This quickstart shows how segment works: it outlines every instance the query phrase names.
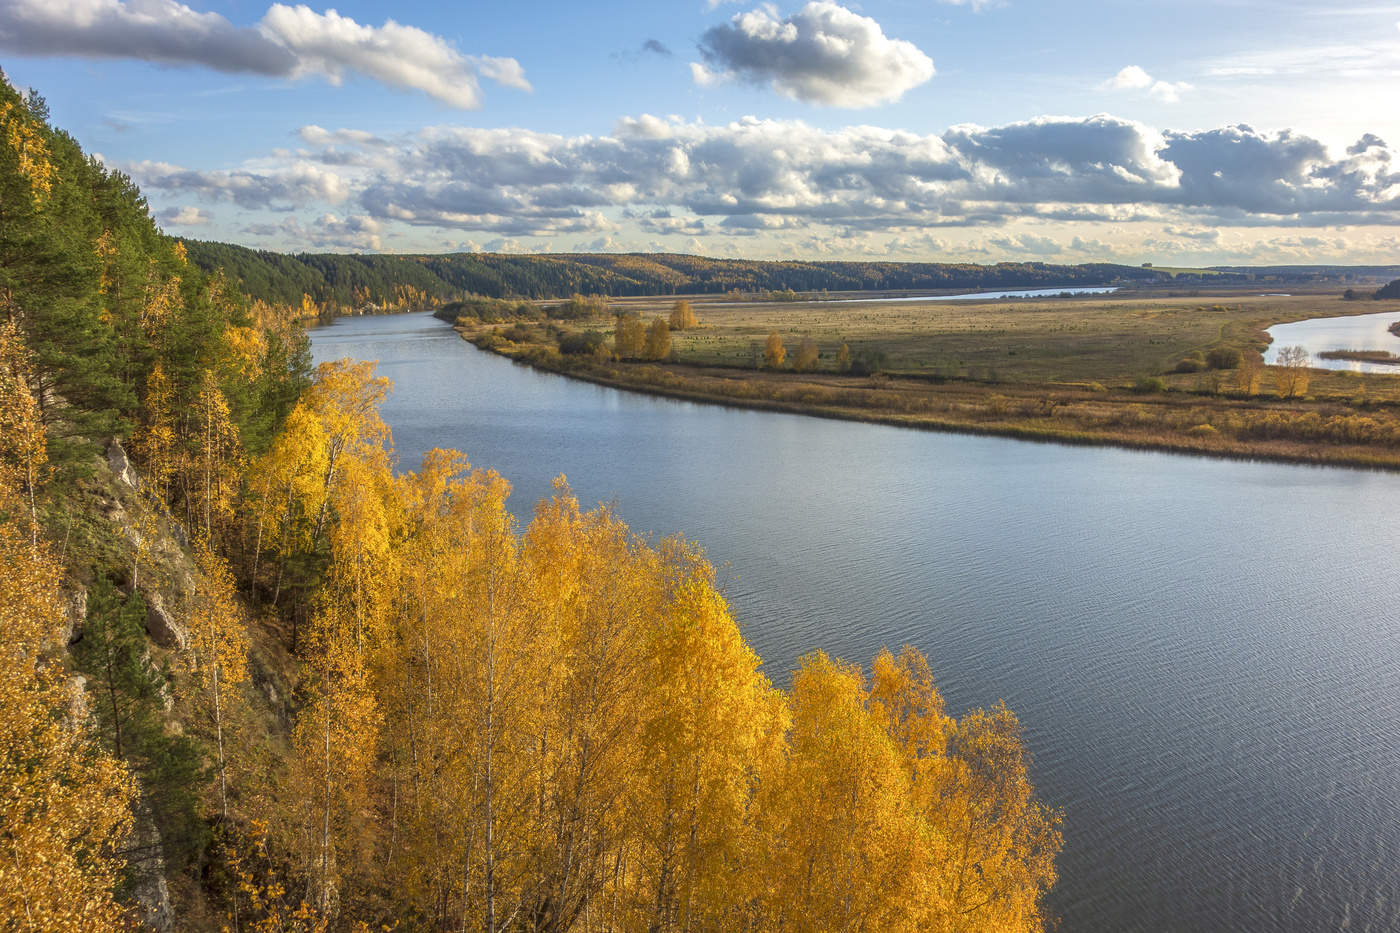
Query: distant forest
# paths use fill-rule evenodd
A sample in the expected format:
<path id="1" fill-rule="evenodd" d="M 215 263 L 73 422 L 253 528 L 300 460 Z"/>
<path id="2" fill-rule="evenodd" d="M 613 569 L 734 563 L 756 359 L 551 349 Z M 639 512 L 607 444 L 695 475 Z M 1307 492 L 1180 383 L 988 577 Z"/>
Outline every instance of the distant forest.
<path id="1" fill-rule="evenodd" d="M 1037 262 L 982 265 L 959 263 L 827 262 L 727 260 L 675 254 L 570 254 L 518 255 L 470 253 L 428 255 L 284 254 L 221 243 L 185 240 L 190 259 L 206 270 L 221 268 L 249 295 L 270 302 L 297 304 L 305 294 L 318 303 L 339 305 L 384 304 L 397 301 L 406 289 L 428 301 L 445 301 L 476 295 L 498 298 L 566 298 L 572 294 L 623 296 L 741 292 L 822 291 L 1068 286 L 1087 286 L 1157 279 L 1160 273 L 1148 268 L 1111 264 L 1055 265 Z"/>

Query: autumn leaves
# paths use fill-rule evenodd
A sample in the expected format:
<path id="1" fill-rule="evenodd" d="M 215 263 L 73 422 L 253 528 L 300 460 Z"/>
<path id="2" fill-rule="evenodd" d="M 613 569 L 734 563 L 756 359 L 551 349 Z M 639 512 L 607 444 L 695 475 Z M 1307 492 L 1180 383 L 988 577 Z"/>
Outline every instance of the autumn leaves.
<path id="1" fill-rule="evenodd" d="M 365 363 L 324 365 L 284 435 L 254 473 L 276 510 L 292 503 L 292 518 L 255 507 L 269 527 L 304 529 L 267 537 L 305 548 L 323 540 L 330 553 L 304 655 L 303 696 L 269 839 L 286 852 L 317 915 L 336 922 L 409 918 L 433 928 L 600 930 L 1037 929 L 1059 842 L 1056 818 L 1033 800 L 1015 719 L 1004 710 L 947 718 L 923 660 L 915 651 L 877 658 L 872 676 L 818 654 L 805 660 L 789 694 L 773 688 L 740 635 L 702 555 L 683 540 L 641 541 L 608 509 L 584 511 L 563 482 L 521 530 L 506 509 L 507 483 L 494 473 L 470 469 L 460 454 L 434 450 L 416 473 L 392 475 L 386 433 L 373 408 L 384 387 Z"/>

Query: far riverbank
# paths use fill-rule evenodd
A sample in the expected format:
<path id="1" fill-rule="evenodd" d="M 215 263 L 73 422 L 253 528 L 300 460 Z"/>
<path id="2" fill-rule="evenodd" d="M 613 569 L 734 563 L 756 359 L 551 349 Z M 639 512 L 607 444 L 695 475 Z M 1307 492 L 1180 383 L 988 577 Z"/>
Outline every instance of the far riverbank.
<path id="1" fill-rule="evenodd" d="M 560 354 L 552 343 L 503 341 L 489 324 L 458 323 L 458 333 L 478 347 L 543 371 L 623 390 L 704 403 L 915 428 L 1080 445 L 1098 445 L 1229 458 L 1400 470 L 1400 417 L 1392 404 L 1375 404 L 1364 398 L 1344 399 L 1279 398 L 1255 375 L 1254 393 L 1226 384 L 1211 392 L 1112 389 L 1096 384 L 983 383 L 902 376 L 855 376 L 824 372 L 802 373 L 669 362 L 629 362 Z"/>

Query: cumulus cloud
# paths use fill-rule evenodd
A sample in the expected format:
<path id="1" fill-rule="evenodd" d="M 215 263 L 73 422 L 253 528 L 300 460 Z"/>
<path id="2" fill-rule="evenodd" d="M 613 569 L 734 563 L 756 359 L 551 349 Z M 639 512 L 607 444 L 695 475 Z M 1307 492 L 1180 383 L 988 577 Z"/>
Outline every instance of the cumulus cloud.
<path id="1" fill-rule="evenodd" d="M 294 161 L 269 171 L 234 170 L 197 171 L 162 162 L 142 161 L 126 166 L 127 171 L 144 186 L 164 191 L 192 195 L 211 201 L 222 200 L 231 201 L 245 208 L 285 209 L 319 203 L 341 203 L 351 194 L 346 181 L 338 175 L 313 162 Z"/>
<path id="2" fill-rule="evenodd" d="M 1100 85 L 1100 90 L 1127 91 L 1140 91 L 1166 103 L 1175 103 L 1179 101 L 1182 94 L 1193 89 L 1192 85 L 1186 82 L 1170 82 L 1154 78 L 1140 66 L 1131 65 L 1125 67 Z"/>
<path id="3" fill-rule="evenodd" d="M 934 74 L 934 63 L 912 43 L 886 37 L 879 23 L 828 0 L 814 0 L 792 15 L 781 20 L 771 6 L 736 15 L 728 23 L 711 28 L 703 35 L 699 47 L 705 62 L 692 63 L 692 77 L 702 87 L 721 79 L 736 79 L 760 85 L 770 85 L 780 94 L 809 103 L 848 108 L 867 107 L 896 100 L 909 90 L 928 81 Z"/>
<path id="4" fill-rule="evenodd" d="M 8 0 L 0 6 L 0 46 L 21 54 L 138 59 L 168 65 L 196 65 L 227 72 L 293 78 L 315 75 L 338 85 L 347 73 L 359 74 L 395 88 L 421 91 L 450 106 L 467 109 L 480 106 L 479 75 L 508 87 L 531 90 L 516 59 L 465 55 L 440 36 L 390 20 L 378 27 L 361 24 L 332 10 L 320 14 L 304 5 L 273 4 L 255 27 L 238 27 L 217 13 L 201 13 L 176 0 Z"/>
<path id="5" fill-rule="evenodd" d="M 1005 243 L 982 240 L 987 249 L 1054 256 L 1053 247 L 1089 251 L 1062 240 L 1017 239 L 1026 224 L 1150 224 L 1153 230 L 1207 231 L 1217 227 L 1301 228 L 1346 225 L 1400 225 L 1400 173 L 1385 142 L 1369 134 L 1340 154 L 1302 133 L 1262 132 L 1244 125 L 1189 132 L 1159 131 L 1140 123 L 1103 114 L 1089 117 L 1046 117 L 994 127 L 959 125 L 933 136 L 868 126 L 823 130 L 801 121 L 747 118 L 721 125 L 645 116 L 621 120 L 609 134 L 596 136 L 450 126 L 389 137 L 308 125 L 300 134 L 306 148 L 230 170 L 203 172 L 153 162 L 126 167 L 147 190 L 201 203 L 228 201 L 249 209 L 329 211 L 312 237 L 369 248 L 396 226 L 522 241 L 564 237 L 563 242 L 640 241 L 646 237 L 704 240 L 712 253 L 728 242 L 794 243 L 802 237 L 839 241 L 972 228 L 1004 228 Z M 365 218 L 355 230 L 346 218 Z"/>
<path id="6" fill-rule="evenodd" d="M 201 226 L 209 223 L 212 218 L 208 211 L 194 206 L 181 206 L 164 209 L 156 214 L 156 219 L 163 224 L 171 226 Z"/>

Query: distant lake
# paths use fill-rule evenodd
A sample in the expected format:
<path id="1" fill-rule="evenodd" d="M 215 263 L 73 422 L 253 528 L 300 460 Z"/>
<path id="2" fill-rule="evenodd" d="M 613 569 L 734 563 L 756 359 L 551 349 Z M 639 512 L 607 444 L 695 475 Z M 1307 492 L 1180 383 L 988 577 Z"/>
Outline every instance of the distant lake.
<path id="1" fill-rule="evenodd" d="M 1318 354 L 1330 350 L 1380 350 L 1400 354 L 1400 338 L 1388 331 L 1389 325 L 1400 320 L 1400 312 L 1393 311 L 1314 319 L 1276 325 L 1266 330 L 1273 339 L 1264 355 L 1265 364 L 1274 364 L 1281 348 L 1298 345 L 1309 351 L 1311 367 L 1360 372 L 1400 374 L 1400 366 L 1348 360 L 1324 359 Z"/>
<path id="2" fill-rule="evenodd" d="M 1013 441 L 699 405 L 622 392 L 534 371 L 473 348 L 440 321 L 420 314 L 344 319 L 312 332 L 315 358 L 374 358 L 396 387 L 383 410 L 407 469 L 434 445 L 460 448 L 477 466 L 499 469 L 514 485 L 513 509 L 523 520 L 561 472 L 584 503 L 612 500 L 637 532 L 683 533 L 706 548 L 741 627 L 776 682 L 786 685 L 800 655 L 816 649 L 866 664 L 881 647 L 911 643 L 926 652 L 951 713 L 1004 700 L 1022 719 L 1040 797 L 1064 811 L 1066 844 L 1050 906 L 1066 933 L 1197 933 L 1400 929 L 1400 625 L 1398 614 L 1400 475 Z"/>
<path id="3" fill-rule="evenodd" d="M 1119 290 L 1119 286 L 1086 287 L 1081 285 L 1030 289 L 1017 289 L 946 295 L 898 298 L 839 299 L 823 302 L 830 304 L 899 302 L 921 302 L 1054 297 L 1062 295 L 1092 295 L 1109 294 Z"/>

